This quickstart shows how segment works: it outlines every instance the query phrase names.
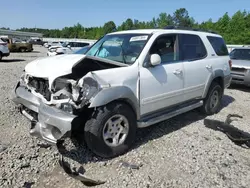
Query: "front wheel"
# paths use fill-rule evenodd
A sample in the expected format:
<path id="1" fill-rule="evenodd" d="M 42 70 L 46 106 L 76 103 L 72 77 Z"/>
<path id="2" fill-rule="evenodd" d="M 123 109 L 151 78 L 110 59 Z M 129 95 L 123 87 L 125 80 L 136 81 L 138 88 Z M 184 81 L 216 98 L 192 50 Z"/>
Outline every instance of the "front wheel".
<path id="1" fill-rule="evenodd" d="M 97 108 L 92 114 L 90 119 L 86 122 L 84 130 L 84 135 L 85 141 L 89 149 L 93 151 L 98 156 L 106 158 L 110 158 L 118 156 L 123 154 L 129 150 L 135 139 L 137 126 L 136 121 L 136 117 L 134 112 L 130 106 L 124 103 L 112 103 L 105 106 Z"/>
<path id="2" fill-rule="evenodd" d="M 216 82 L 213 82 L 210 87 L 206 97 L 203 102 L 204 102 L 202 107 L 201 108 L 202 113 L 206 115 L 212 115 L 218 112 L 220 108 L 222 99 L 223 91 L 222 87 Z"/>

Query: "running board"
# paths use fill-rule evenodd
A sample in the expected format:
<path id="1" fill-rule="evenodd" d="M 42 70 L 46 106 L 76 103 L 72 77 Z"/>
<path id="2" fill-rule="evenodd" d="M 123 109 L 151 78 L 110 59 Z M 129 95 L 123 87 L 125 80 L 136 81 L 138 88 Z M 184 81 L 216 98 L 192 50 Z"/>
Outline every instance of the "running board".
<path id="1" fill-rule="evenodd" d="M 162 114 L 158 116 L 152 118 L 147 121 L 138 121 L 137 124 L 138 128 L 144 128 L 152 125 L 163 121 L 169 119 L 173 117 L 181 114 L 192 110 L 197 108 L 203 105 L 203 101 L 199 101 L 199 102 L 194 103 L 190 105 L 173 111 L 167 112 L 169 113 Z"/>

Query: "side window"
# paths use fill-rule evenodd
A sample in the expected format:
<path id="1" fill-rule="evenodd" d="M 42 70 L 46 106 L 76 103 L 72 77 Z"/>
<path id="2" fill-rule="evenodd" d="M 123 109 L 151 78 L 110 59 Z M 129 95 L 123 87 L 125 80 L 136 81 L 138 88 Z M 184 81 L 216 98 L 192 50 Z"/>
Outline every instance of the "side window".
<path id="1" fill-rule="evenodd" d="M 83 47 L 89 45 L 89 43 L 79 43 L 79 47 Z"/>
<path id="2" fill-rule="evenodd" d="M 153 44 L 150 50 L 150 54 L 159 54 L 161 57 L 162 63 L 169 63 L 177 61 L 179 61 L 179 55 L 178 44 L 177 35 L 166 35 L 159 37 Z"/>
<path id="3" fill-rule="evenodd" d="M 188 34 L 180 34 L 180 46 L 181 52 L 180 50 L 181 60 L 182 60 L 186 61 L 202 59 L 207 55 L 207 52 L 205 47 L 202 41 L 198 35 Z"/>
<path id="4" fill-rule="evenodd" d="M 227 47 L 223 39 L 224 38 L 219 37 L 207 36 L 207 38 L 215 51 L 218 56 L 227 56 L 229 54 L 228 51 Z"/>

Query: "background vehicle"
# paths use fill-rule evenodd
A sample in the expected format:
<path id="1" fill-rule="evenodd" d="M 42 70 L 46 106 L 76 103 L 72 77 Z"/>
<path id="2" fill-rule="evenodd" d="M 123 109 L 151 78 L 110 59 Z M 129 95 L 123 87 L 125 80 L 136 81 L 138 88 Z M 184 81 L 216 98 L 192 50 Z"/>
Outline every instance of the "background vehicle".
<path id="1" fill-rule="evenodd" d="M 47 42 L 49 43 L 44 43 L 44 47 L 49 48 L 53 46 L 54 47 L 61 47 L 63 43 L 64 42 Z"/>
<path id="2" fill-rule="evenodd" d="M 44 45 L 44 41 L 38 38 L 39 39 L 32 38 L 34 39 L 30 39 L 29 42 L 30 43 L 34 45 L 39 45 L 43 46 Z"/>
<path id="3" fill-rule="evenodd" d="M 227 48 L 223 39 L 220 35 L 213 33 L 181 29 L 175 28 L 160 29 L 130 30 L 111 33 L 106 35 L 99 40 L 87 51 L 86 55 L 71 54 L 38 59 L 30 63 L 25 67 L 25 71 L 16 87 L 14 101 L 22 107 L 21 111 L 32 123 L 30 133 L 54 144 L 69 132 L 74 133 L 82 133 L 81 138 L 84 138 L 86 144 L 95 154 L 107 158 L 121 155 L 130 149 L 136 137 L 137 128 L 144 128 L 189 111 L 198 108 L 206 115 L 216 114 L 220 110 L 221 100 L 225 90 L 230 84 L 231 79 L 230 70 L 230 60 Z"/>
<path id="4" fill-rule="evenodd" d="M 232 78 L 232 83 L 236 84 L 247 85 L 245 86 L 250 86 L 250 47 L 243 47 L 239 48 L 236 48 L 230 52 L 230 57 L 232 61 L 232 72 L 231 70 Z"/>
<path id="5" fill-rule="evenodd" d="M 10 52 L 29 52 L 33 51 L 33 46 L 32 44 L 18 39 L 10 38 L 1 38 L 3 41 L 8 43 L 8 47 Z"/>
<path id="6" fill-rule="evenodd" d="M 52 46 L 48 49 L 47 56 L 50 56 L 64 54 L 69 54 L 73 53 L 78 50 L 82 48 L 83 47 L 88 46 L 93 43 L 79 42 L 66 42 L 64 43 L 63 43 L 61 47 L 59 46 Z"/>
<path id="7" fill-rule="evenodd" d="M 8 48 L 8 44 L 2 40 L 0 38 L 0 62 L 4 56 L 5 57 L 9 56 L 10 52 Z"/>

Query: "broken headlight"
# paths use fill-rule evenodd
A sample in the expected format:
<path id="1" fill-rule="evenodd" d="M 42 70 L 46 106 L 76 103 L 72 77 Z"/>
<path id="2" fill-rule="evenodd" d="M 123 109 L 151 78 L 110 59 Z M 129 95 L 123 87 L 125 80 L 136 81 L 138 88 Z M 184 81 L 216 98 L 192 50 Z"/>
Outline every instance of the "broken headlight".
<path id="1" fill-rule="evenodd" d="M 90 77 L 85 77 L 81 82 L 76 85 L 78 86 L 73 87 L 73 89 L 72 96 L 74 101 L 77 105 L 82 104 L 81 106 L 83 106 L 89 102 L 89 100 L 97 94 L 99 90 L 99 86 L 97 82 L 97 81 Z"/>
<path id="2" fill-rule="evenodd" d="M 68 79 L 61 78 L 57 78 L 54 82 L 52 86 L 53 98 L 55 100 L 67 99 L 70 98 L 72 90 L 70 89 L 72 88 L 71 84 Z"/>

